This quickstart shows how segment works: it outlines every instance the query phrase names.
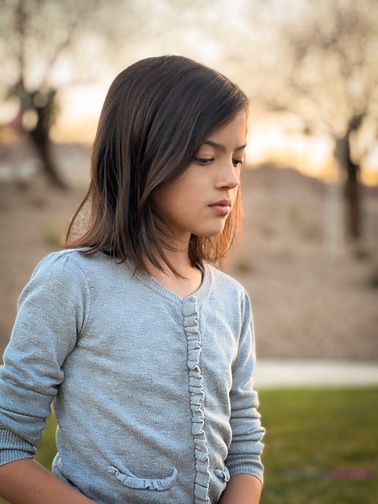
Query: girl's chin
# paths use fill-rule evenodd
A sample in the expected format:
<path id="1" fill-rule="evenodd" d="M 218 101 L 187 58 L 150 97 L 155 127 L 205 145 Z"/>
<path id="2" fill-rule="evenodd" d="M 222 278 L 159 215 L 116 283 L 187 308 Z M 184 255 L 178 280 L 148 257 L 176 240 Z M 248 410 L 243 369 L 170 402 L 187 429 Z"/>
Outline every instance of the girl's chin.
<path id="1" fill-rule="evenodd" d="M 224 227 L 225 226 L 221 227 L 216 230 L 209 230 L 209 231 L 196 235 L 206 238 L 213 238 L 222 233 L 224 229 Z"/>

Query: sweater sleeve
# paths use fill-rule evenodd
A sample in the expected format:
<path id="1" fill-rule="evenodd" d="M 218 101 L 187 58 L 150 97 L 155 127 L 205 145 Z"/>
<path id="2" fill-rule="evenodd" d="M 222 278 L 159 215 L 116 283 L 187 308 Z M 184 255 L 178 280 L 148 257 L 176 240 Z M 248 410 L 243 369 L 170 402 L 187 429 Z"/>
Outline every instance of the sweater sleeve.
<path id="1" fill-rule="evenodd" d="M 243 307 L 243 317 L 242 332 L 240 336 L 238 353 L 232 367 L 233 379 L 230 395 L 231 405 L 231 416 L 230 421 L 232 432 L 232 439 L 227 458 L 225 462 L 231 476 L 237 474 L 250 474 L 263 481 L 263 466 L 261 462 L 261 455 L 263 448 L 262 440 L 266 430 L 261 426 L 260 415 L 257 409 L 259 404 L 257 392 L 253 390 L 252 380 L 255 363 L 255 347 L 251 308 L 248 296 L 245 292 Z"/>
<path id="2" fill-rule="evenodd" d="M 31 458 L 35 453 L 35 447 L 41 439 L 46 420 L 50 413 L 50 406 L 64 377 L 63 364 L 67 356 L 73 349 L 84 322 L 89 299 L 84 275 L 69 252 L 50 254 L 37 267 L 30 281 L 21 294 L 18 305 L 18 311 L 11 338 L 4 354 L 4 363 L 0 368 L 0 465 L 23 458 Z"/>

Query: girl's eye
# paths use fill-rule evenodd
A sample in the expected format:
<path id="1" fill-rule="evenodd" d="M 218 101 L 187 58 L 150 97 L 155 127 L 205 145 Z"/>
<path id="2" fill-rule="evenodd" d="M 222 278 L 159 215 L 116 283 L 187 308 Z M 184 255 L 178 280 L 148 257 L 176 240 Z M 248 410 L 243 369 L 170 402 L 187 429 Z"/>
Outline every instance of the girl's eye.
<path id="1" fill-rule="evenodd" d="M 241 159 L 233 159 L 232 161 L 234 166 L 237 167 L 237 166 L 242 167 L 243 165 L 243 161 L 245 160 Z"/>
<path id="2" fill-rule="evenodd" d="M 203 158 L 197 157 L 196 156 L 195 161 L 198 165 L 204 166 L 209 164 L 215 159 L 211 158 Z"/>

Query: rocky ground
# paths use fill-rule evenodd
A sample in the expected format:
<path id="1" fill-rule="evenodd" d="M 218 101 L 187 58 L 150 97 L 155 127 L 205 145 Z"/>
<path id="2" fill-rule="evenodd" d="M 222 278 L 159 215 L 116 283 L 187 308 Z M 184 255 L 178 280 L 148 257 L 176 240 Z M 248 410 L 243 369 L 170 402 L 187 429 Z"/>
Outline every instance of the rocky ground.
<path id="1" fill-rule="evenodd" d="M 239 279 L 247 288 L 253 304 L 258 358 L 319 358 L 377 362 L 378 355 L 378 189 L 364 189 L 364 237 L 358 245 L 350 245 L 341 233 L 338 253 L 332 257 L 327 250 L 325 235 L 325 222 L 329 221 L 328 204 L 329 188 L 320 182 L 300 174 L 294 170 L 267 166 L 243 172 L 243 194 L 245 213 L 243 233 L 223 269 Z M 58 249 L 71 215 L 86 192 L 89 167 L 89 151 L 83 147 L 70 145 L 54 147 L 61 167 L 71 184 L 70 191 L 61 191 L 48 185 L 42 176 L 31 176 L 34 168 L 32 154 L 26 152 L 18 156 L 18 168 L 10 168 L 11 156 L 4 156 L 0 161 L 0 346 L 1 353 L 8 340 L 16 312 L 17 297 L 36 264 L 47 253 Z"/>

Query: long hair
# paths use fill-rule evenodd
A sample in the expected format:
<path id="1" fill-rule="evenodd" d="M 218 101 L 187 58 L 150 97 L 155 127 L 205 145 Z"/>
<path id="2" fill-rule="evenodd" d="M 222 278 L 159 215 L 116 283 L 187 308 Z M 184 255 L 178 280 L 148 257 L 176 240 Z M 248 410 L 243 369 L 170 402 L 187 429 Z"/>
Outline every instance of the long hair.
<path id="1" fill-rule="evenodd" d="M 242 91 L 233 83 L 221 74 L 190 59 L 179 56 L 163 56 L 141 60 L 122 71 L 112 83 L 106 97 L 100 117 L 91 157 L 91 180 L 88 192 L 75 214 L 68 229 L 66 247 L 84 248 L 84 253 L 106 252 L 120 261 L 130 261 L 138 272 L 147 272 L 146 259 L 161 269 L 161 259 L 176 273 L 166 257 L 161 218 L 154 207 L 152 195 L 155 189 L 173 180 L 185 171 L 206 139 L 219 128 L 229 123 L 237 113 L 248 108 L 248 100 Z M 192 235 L 189 247 L 189 257 L 192 265 L 205 261 L 214 263 L 226 255 L 239 229 L 241 218 L 240 189 L 234 205 L 228 217 L 223 231 L 217 236 L 210 238 Z M 90 208 L 89 217 L 85 231 L 76 239 L 72 231 L 79 215 L 88 204 Z"/>

